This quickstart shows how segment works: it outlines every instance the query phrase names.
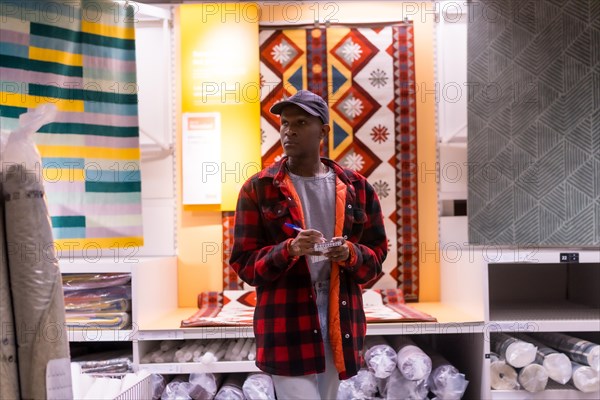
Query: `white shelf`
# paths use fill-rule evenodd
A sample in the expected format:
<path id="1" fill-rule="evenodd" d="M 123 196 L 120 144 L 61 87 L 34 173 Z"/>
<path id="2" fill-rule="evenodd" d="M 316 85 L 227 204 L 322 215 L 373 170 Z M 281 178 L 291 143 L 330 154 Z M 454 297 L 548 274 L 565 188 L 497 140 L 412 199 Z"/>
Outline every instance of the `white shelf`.
<path id="1" fill-rule="evenodd" d="M 142 370 L 144 369 L 152 373 L 173 374 L 206 373 L 226 373 L 249 372 L 261 371 L 256 366 L 254 361 L 224 361 L 209 364 L 197 363 L 157 363 L 139 364 L 138 370 Z"/>
<path id="2" fill-rule="evenodd" d="M 551 389 L 535 393 L 531 393 L 524 390 L 513 391 L 493 390 L 491 392 L 491 399 L 496 400 L 536 400 L 540 399 L 549 400 L 585 400 L 583 399 L 598 400 L 600 397 L 600 392 L 586 393 L 572 389 Z"/>
<path id="3" fill-rule="evenodd" d="M 505 304 L 499 305 L 495 305 L 490 310 L 490 326 L 497 324 L 498 328 L 504 331 L 534 332 L 537 331 L 564 331 L 568 332 L 581 331 L 597 331 L 600 326 L 600 310 L 595 308 L 566 301 L 561 302 Z"/>
<path id="4" fill-rule="evenodd" d="M 157 330 L 145 330 L 138 332 L 137 339 L 141 341 L 160 340 L 215 339 L 232 339 L 254 337 L 252 326 L 246 326 L 225 327 L 221 326 L 217 327 L 176 328 Z"/>
<path id="5" fill-rule="evenodd" d="M 82 259 L 76 259 L 71 261 L 67 259 L 61 259 L 59 262 L 59 267 L 62 273 L 131 273 L 133 266 L 139 263 L 109 262 L 103 261 L 95 262 L 87 262 Z"/>
<path id="6" fill-rule="evenodd" d="M 600 398 L 600 392 L 585 393 L 578 390 L 574 387 L 568 384 L 566 385 L 561 385 L 549 379 L 546 390 L 535 393 L 528 392 L 524 390 L 491 390 L 491 399 L 496 400 L 535 400 L 542 399 L 547 400 L 592 399 L 596 400 Z"/>
<path id="7" fill-rule="evenodd" d="M 69 342 L 118 342 L 131 341 L 135 338 L 136 332 L 133 330 L 124 330 L 102 329 L 91 328 L 81 329 L 77 329 L 67 328 L 67 334 Z"/>
<path id="8" fill-rule="evenodd" d="M 597 250 L 577 248 L 565 248 L 557 249 L 545 248 L 531 244 L 514 247 L 490 246 L 473 246 L 474 250 L 478 248 L 483 250 L 485 254 L 486 260 L 489 264 L 494 264 L 495 267 L 502 267 L 502 264 L 521 263 L 543 264 L 546 263 L 553 264 L 560 263 L 560 253 L 578 253 L 579 257 L 579 263 L 600 263 L 600 252 Z"/>
<path id="9" fill-rule="evenodd" d="M 61 256 L 58 263 L 61 273 L 132 273 L 135 268 L 147 264 L 165 263 L 174 258 L 173 256 L 140 257 L 136 256 L 126 257 L 123 255 L 114 254 L 114 249 L 104 249 L 106 256 L 98 260 L 93 258 L 73 257 L 66 255 Z"/>
<path id="10" fill-rule="evenodd" d="M 456 307 L 439 302 L 424 302 L 422 303 L 408 303 L 408 305 L 418 310 L 426 313 L 436 318 L 438 322 L 408 322 L 386 323 L 369 323 L 367 327 L 367 335 L 394 335 L 401 334 L 405 335 L 424 334 L 467 333 L 482 332 L 484 327 L 483 318 L 468 314 Z"/>
<path id="11" fill-rule="evenodd" d="M 154 340 L 177 339 L 210 339 L 221 338 L 230 339 L 246 337 L 253 337 L 253 327 L 249 325 L 236 326 L 202 327 L 190 327 L 180 328 L 181 321 L 187 319 L 199 310 L 193 307 L 183 307 L 174 309 L 156 317 L 152 320 L 144 323 L 140 325 L 140 331 L 138 334 L 138 340 Z"/>
<path id="12" fill-rule="evenodd" d="M 483 332 L 483 318 L 470 315 L 457 308 L 438 302 L 425 302 L 423 303 L 409 303 L 410 306 L 437 318 L 438 322 L 407 322 L 385 323 L 369 323 L 367 329 L 367 335 L 420 334 L 457 333 L 464 333 Z M 198 308 L 189 307 L 185 308 L 178 308 L 164 314 L 157 316 L 152 320 L 140 325 L 137 340 L 198 339 L 229 338 L 253 337 L 253 329 L 251 325 L 210 327 L 192 327 L 180 328 L 181 321 L 190 317 L 196 312 Z"/>

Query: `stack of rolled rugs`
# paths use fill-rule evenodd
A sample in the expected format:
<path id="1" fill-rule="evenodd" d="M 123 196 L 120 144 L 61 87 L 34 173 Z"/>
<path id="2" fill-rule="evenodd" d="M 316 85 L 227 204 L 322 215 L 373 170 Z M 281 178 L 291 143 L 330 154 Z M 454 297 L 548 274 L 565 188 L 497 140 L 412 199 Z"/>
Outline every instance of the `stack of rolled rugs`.
<path id="1" fill-rule="evenodd" d="M 338 394 L 338 400 L 381 398 L 381 399 L 427 399 L 430 391 L 438 400 L 450 400 L 461 399 L 468 384 L 464 374 L 460 373 L 455 367 L 438 352 L 430 348 L 417 346 L 410 337 L 404 336 L 366 336 L 364 356 L 365 367 L 360 370 L 356 376 L 341 382 Z"/>
<path id="2" fill-rule="evenodd" d="M 590 393 L 600 391 L 600 346 L 592 342 L 562 333 L 542 332 L 525 334 L 514 334 L 496 333 L 491 335 L 491 372 L 490 381 L 492 389 L 499 390 L 512 390 L 523 389 L 530 392 L 540 392 L 546 389 L 549 379 L 569 389 L 573 387 L 581 392 Z"/>
<path id="3" fill-rule="evenodd" d="M 69 368 L 69 346 L 65 325 L 65 314 L 60 271 L 54 245 L 51 222 L 46 202 L 43 177 L 40 171 L 41 159 L 33 141 L 33 135 L 39 128 L 53 119 L 57 109 L 52 104 L 43 104 L 34 110 L 20 115 L 18 128 L 11 132 L 6 143 L 0 143 L 0 328 L 0 399 L 45 399 L 53 389 L 50 383 L 47 391 L 47 374 L 52 375 L 55 367 Z M 61 396 L 66 396 L 70 391 L 70 378 L 58 386 Z"/>
<path id="4" fill-rule="evenodd" d="M 256 354 L 256 341 L 252 338 L 241 338 L 237 339 L 192 340 L 164 340 L 158 343 L 156 347 L 152 349 L 141 358 L 141 364 L 156 363 L 176 363 L 199 362 L 205 364 L 222 361 L 251 361 L 255 360 Z"/>
<path id="5" fill-rule="evenodd" d="M 201 400 L 276 400 L 275 393 L 271 375 L 260 372 L 254 373 L 238 373 L 230 374 L 194 373 L 187 375 L 176 375 L 168 384 L 163 376 L 157 375 L 158 379 L 154 383 L 154 394 L 153 399 L 170 400 L 188 399 Z"/>

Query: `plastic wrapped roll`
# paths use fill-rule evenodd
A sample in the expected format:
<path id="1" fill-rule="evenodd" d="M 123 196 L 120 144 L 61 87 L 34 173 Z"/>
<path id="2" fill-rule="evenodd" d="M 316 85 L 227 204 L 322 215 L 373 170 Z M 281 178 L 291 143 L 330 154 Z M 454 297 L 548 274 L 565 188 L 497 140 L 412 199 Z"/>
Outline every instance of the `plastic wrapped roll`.
<path id="1" fill-rule="evenodd" d="M 370 371 L 372 371 L 376 378 L 386 378 L 391 375 L 392 371 L 396 368 L 397 355 L 395 350 L 387 343 L 383 337 L 379 336 L 367 336 L 365 340 L 365 346 L 366 350 L 364 354 L 364 359 L 366 364 Z"/>
<path id="2" fill-rule="evenodd" d="M 571 361 L 565 354 L 557 352 L 545 346 L 541 352 L 538 347 L 538 355 L 542 354 L 536 359 L 536 363 L 540 363 L 546 370 L 550 379 L 551 379 L 558 383 L 563 384 L 567 383 L 571 378 L 572 374 L 572 370 L 570 367 Z"/>
<path id="3" fill-rule="evenodd" d="M 590 366 L 596 371 L 600 371 L 600 345 L 589 341 L 561 333 L 545 332 L 539 332 L 531 334 L 532 337 L 553 348 L 567 354 L 571 360 L 581 364 Z"/>
<path id="4" fill-rule="evenodd" d="M 217 400 L 245 400 L 245 398 L 242 387 L 247 375 L 246 373 L 236 373 L 232 374 L 228 374 L 216 395 L 214 399 Z"/>
<path id="5" fill-rule="evenodd" d="M 241 338 L 236 341 L 235 340 L 235 345 L 233 346 L 229 355 L 228 360 L 234 361 L 239 360 L 241 360 L 240 354 L 246 340 L 245 338 Z"/>
<path id="6" fill-rule="evenodd" d="M 177 340 L 164 340 L 162 341 L 161 341 L 159 346 L 161 351 L 165 352 L 169 350 L 174 348 L 177 349 L 181 344 L 181 342 Z"/>
<path id="7" fill-rule="evenodd" d="M 518 374 L 514 368 L 505 362 L 505 360 L 499 358 L 497 354 L 492 354 L 490 361 L 490 385 L 492 389 L 499 390 L 517 390 L 520 386 L 518 382 Z"/>
<path id="8" fill-rule="evenodd" d="M 218 357 L 219 354 L 223 355 L 225 347 L 225 341 L 220 339 L 211 342 L 209 345 L 205 347 L 204 352 L 198 360 L 204 364 L 208 364 L 216 362 L 219 360 Z"/>
<path id="9" fill-rule="evenodd" d="M 428 354 L 432 360 L 432 371 L 428 378 L 427 383 L 431 392 L 435 394 L 439 400 L 454 400 L 461 399 L 468 384 L 464 374 L 460 373 L 457 368 L 451 364 L 442 356 L 430 351 Z"/>
<path id="10" fill-rule="evenodd" d="M 4 206 L 4 202 L 2 194 L 2 183 L 3 177 L 0 171 L 0 322 L 2 329 L 2 336 L 0 340 L 2 343 L 0 354 L 1 358 L 0 371 L 0 399 L 16 399 L 20 398 L 17 356 L 17 350 L 15 340 L 16 335 L 15 330 L 13 307 L 10 289 L 9 270 L 8 261 L 6 252 L 5 239 Z"/>
<path id="11" fill-rule="evenodd" d="M 216 394 L 218 389 L 221 378 L 221 374 L 203 373 L 192 373 L 189 377 L 189 382 L 192 386 L 192 392 L 190 393 L 190 397 L 195 400 L 212 400 Z"/>
<path id="12" fill-rule="evenodd" d="M 189 383 L 186 375 L 177 375 L 168 383 L 167 383 L 163 392 L 161 395 L 161 400 L 184 400 L 191 399 L 189 387 Z"/>
<path id="13" fill-rule="evenodd" d="M 572 372 L 571 361 L 568 356 L 553 349 L 527 335 L 518 335 L 519 338 L 532 344 L 537 347 L 537 352 L 535 362 L 543 366 L 548 374 L 549 378 L 560 384 L 566 384 L 571 378 Z"/>
<path id="14" fill-rule="evenodd" d="M 425 400 L 429 391 L 426 379 L 416 380 L 408 380 L 397 368 L 388 379 L 379 381 L 379 387 L 380 393 L 385 399 L 394 400 Z"/>
<path id="15" fill-rule="evenodd" d="M 238 357 L 240 360 L 249 359 L 249 353 L 251 349 L 254 342 L 254 339 L 250 338 L 246 338 L 239 355 Z"/>
<path id="16" fill-rule="evenodd" d="M 20 115 L 19 128 L 11 133 L 7 141 L 3 171 L 3 190 L 5 213 L 5 229 L 10 281 L 16 330 L 18 363 L 21 398 L 30 399 L 46 399 L 46 366 L 50 360 L 69 358 L 69 347 L 65 326 L 65 314 L 61 276 L 55 251 L 51 224 L 44 193 L 43 180 L 39 173 L 41 159 L 32 138 L 33 134 L 43 125 L 51 121 L 57 112 L 53 104 L 43 104 L 33 111 Z"/>
<path id="17" fill-rule="evenodd" d="M 539 364 L 533 363 L 524 367 L 519 371 L 518 376 L 518 380 L 521 386 L 526 390 L 530 392 L 539 392 L 545 390 L 548 380 L 548 374 L 545 368 Z"/>
<path id="18" fill-rule="evenodd" d="M 532 344 L 502 333 L 494 333 L 491 337 L 492 350 L 507 361 L 506 362 L 516 368 L 521 368 L 529 364 L 533 363 L 536 357 L 536 347 Z"/>
<path id="19" fill-rule="evenodd" d="M 193 358 L 193 352 L 197 349 L 199 345 L 198 341 L 185 341 L 183 346 L 175 352 L 174 358 L 176 362 L 191 362 Z"/>
<path id="20" fill-rule="evenodd" d="M 373 372 L 365 369 L 360 369 L 356 375 L 348 379 L 341 381 L 338 390 L 337 400 L 347 400 L 372 399 L 377 392 L 377 380 Z"/>
<path id="21" fill-rule="evenodd" d="M 125 373 L 132 372 L 132 362 L 129 358 L 125 357 L 121 357 L 119 358 L 108 359 L 104 360 L 88 361 L 79 362 L 80 368 L 81 366 L 82 373 L 97 374 L 120 374 Z"/>
<path id="22" fill-rule="evenodd" d="M 253 373 L 249 374 L 243 384 L 242 389 L 245 397 L 249 400 L 275 400 L 275 392 L 272 379 L 269 374 L 258 372 L 260 373 Z"/>
<path id="23" fill-rule="evenodd" d="M 397 352 L 397 367 L 405 378 L 411 380 L 418 380 L 427 379 L 432 369 L 432 363 L 430 357 L 422 350 L 407 336 L 393 336 L 387 339 Z"/>
<path id="24" fill-rule="evenodd" d="M 595 392 L 600 391 L 600 376 L 599 372 L 588 366 L 572 362 L 572 380 L 574 385 L 579 391 L 587 393 Z"/>
<path id="25" fill-rule="evenodd" d="M 164 391 L 166 387 L 166 380 L 164 376 L 160 374 L 152 374 L 151 378 L 152 386 L 152 400 L 157 400 L 161 398 L 161 395 Z"/>
<path id="26" fill-rule="evenodd" d="M 251 361 L 254 361 L 256 357 L 256 342 L 254 339 L 251 343 L 251 344 L 250 348 L 248 352 L 247 359 Z"/>

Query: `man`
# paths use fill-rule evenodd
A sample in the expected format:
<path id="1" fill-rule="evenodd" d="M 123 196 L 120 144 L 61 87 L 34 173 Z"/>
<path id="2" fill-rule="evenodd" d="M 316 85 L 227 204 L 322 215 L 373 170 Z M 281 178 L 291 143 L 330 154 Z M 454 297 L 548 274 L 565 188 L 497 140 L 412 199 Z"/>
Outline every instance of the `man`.
<path id="1" fill-rule="evenodd" d="M 240 191 L 235 217 L 234 243 L 229 263 L 244 282 L 256 287 L 257 301 L 254 317 L 254 332 L 257 343 L 256 365 L 263 371 L 271 374 L 278 399 L 336 399 L 339 380 L 354 376 L 360 367 L 361 355 L 366 328 L 360 285 L 369 282 L 380 274 L 388 250 L 379 200 L 372 187 L 363 176 L 328 159 L 320 157 L 320 144 L 330 131 L 328 105 L 321 97 L 311 92 L 302 90 L 286 100 L 277 103 L 269 110 L 281 117 L 280 135 L 285 157 L 248 179 Z M 320 251 L 314 244 L 330 244 L 335 245 Z"/>

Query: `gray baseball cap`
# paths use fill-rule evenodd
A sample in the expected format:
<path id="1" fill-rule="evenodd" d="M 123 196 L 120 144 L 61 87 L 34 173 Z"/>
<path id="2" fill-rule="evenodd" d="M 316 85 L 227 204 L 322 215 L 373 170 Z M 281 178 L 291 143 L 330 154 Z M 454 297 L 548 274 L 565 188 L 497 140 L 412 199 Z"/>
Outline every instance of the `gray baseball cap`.
<path id="1" fill-rule="evenodd" d="M 284 107 L 291 105 L 295 105 L 301 108 L 308 113 L 314 116 L 320 117 L 324 124 L 329 124 L 329 114 L 328 105 L 324 99 L 315 93 L 305 90 L 300 90 L 292 96 L 277 103 L 271 107 L 270 112 L 277 115 L 280 115 Z"/>

